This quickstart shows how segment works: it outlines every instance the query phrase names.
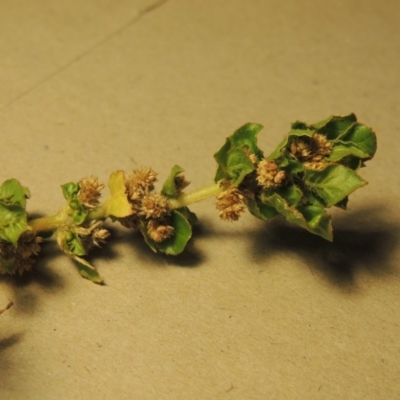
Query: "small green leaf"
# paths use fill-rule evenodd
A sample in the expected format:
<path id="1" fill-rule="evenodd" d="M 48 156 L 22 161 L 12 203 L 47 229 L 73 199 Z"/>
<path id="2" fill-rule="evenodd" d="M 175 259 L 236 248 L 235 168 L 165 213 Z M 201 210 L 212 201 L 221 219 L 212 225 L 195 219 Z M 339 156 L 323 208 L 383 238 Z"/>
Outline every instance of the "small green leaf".
<path id="1" fill-rule="evenodd" d="M 341 165 L 329 165 L 321 170 L 306 170 L 304 176 L 304 181 L 308 188 L 319 197 L 324 200 L 327 207 L 332 206 L 340 202 L 355 190 L 367 184 L 367 182 L 357 175 L 357 173 L 352 170 Z"/>
<path id="2" fill-rule="evenodd" d="M 133 212 L 125 191 L 125 176 L 123 170 L 118 170 L 110 175 L 109 181 L 108 185 L 110 190 L 110 196 L 105 202 L 106 212 L 106 216 L 112 216 L 118 218 L 123 218 L 132 215 Z"/>
<path id="3" fill-rule="evenodd" d="M 214 177 L 215 182 L 217 182 L 223 179 L 229 179 L 229 176 L 227 172 L 227 163 L 228 153 L 231 147 L 231 143 L 229 138 L 228 138 L 225 143 L 218 152 L 214 154 L 214 157 L 218 164 L 218 166 L 215 178 Z"/>
<path id="4" fill-rule="evenodd" d="M 104 282 L 103 280 L 96 269 L 88 262 L 84 259 L 76 256 L 72 258 L 77 262 L 77 267 L 79 272 L 81 276 L 95 283 L 99 284 L 103 284 Z"/>
<path id="5" fill-rule="evenodd" d="M 178 189 L 177 190 L 176 182 L 175 180 L 177 176 L 183 172 L 184 172 L 184 169 L 178 165 L 175 165 L 171 170 L 171 171 L 163 186 L 161 194 L 162 193 L 165 197 L 172 198 L 176 198 L 178 197 L 180 193 Z"/>
<path id="6" fill-rule="evenodd" d="M 0 188 L 0 201 L 4 204 L 11 204 L 18 205 L 25 208 L 26 204 L 26 199 L 30 197 L 30 192 L 28 188 L 21 185 L 19 181 L 15 179 L 11 179 L 4 181 Z"/>
<path id="7" fill-rule="evenodd" d="M 171 214 L 169 224 L 174 227 L 174 232 L 173 236 L 159 243 L 156 243 L 157 248 L 161 251 L 167 254 L 172 255 L 177 255 L 183 251 L 192 234 L 191 226 L 185 217 L 177 210 L 173 210 Z"/>
<path id="8" fill-rule="evenodd" d="M 263 152 L 258 148 L 257 143 L 257 134 L 263 129 L 262 125 L 254 123 L 247 123 L 234 132 L 234 134 L 230 137 L 231 149 L 247 149 L 251 154 L 255 154 L 259 159 L 263 159 Z"/>
<path id="9" fill-rule="evenodd" d="M 260 219 L 267 221 L 272 219 L 279 214 L 277 210 L 273 207 L 269 205 L 265 204 L 260 201 L 256 199 L 248 199 L 247 201 L 247 205 L 248 209 L 252 215 Z"/>
<path id="10" fill-rule="evenodd" d="M 69 206 L 72 212 L 71 214 L 73 221 L 76 225 L 78 225 L 82 224 L 85 220 L 89 212 L 89 211 L 85 209 L 82 203 L 77 199 L 73 199 L 69 201 Z"/>
<path id="11" fill-rule="evenodd" d="M 62 190 L 64 198 L 68 201 L 73 200 L 71 199 L 76 199 L 79 192 L 79 184 L 71 182 L 61 185 Z"/>
<path id="12" fill-rule="evenodd" d="M 25 210 L 22 206 L 15 204 L 11 204 L 7 205 L 0 203 L 0 238 L 15 245 L 16 245 L 20 236 L 23 232 L 31 229 L 27 222 L 27 214 Z"/>
<path id="13" fill-rule="evenodd" d="M 66 233 L 64 239 L 64 244 L 66 248 L 62 248 L 67 254 L 71 254 L 77 256 L 83 256 L 87 254 L 87 253 L 78 234 L 72 229 L 69 229 Z"/>

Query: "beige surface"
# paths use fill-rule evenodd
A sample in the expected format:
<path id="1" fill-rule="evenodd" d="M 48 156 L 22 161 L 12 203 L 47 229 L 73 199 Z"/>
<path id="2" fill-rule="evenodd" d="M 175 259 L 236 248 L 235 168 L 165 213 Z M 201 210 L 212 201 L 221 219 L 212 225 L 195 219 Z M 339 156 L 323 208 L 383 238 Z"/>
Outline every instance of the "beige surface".
<path id="1" fill-rule="evenodd" d="M 32 189 L 31 212 L 55 212 L 64 202 L 58 185 L 94 173 L 105 181 L 111 171 L 149 165 L 159 171 L 161 181 L 175 162 L 185 167 L 194 188 L 212 182 L 215 166 L 212 156 L 230 133 L 246 121 L 260 122 L 267 127 L 260 134 L 260 147 L 270 152 L 296 118 L 312 123 L 331 114 L 356 113 L 361 121 L 375 128 L 380 146 L 376 157 L 362 173 L 371 184 L 353 195 L 347 212 L 334 211 L 335 241 L 333 245 L 278 221 L 266 225 L 246 215 L 236 225 L 219 222 L 211 200 L 192 207 L 203 222 L 186 254 L 175 259 L 152 254 L 142 243 L 141 237 L 116 229 L 113 240 L 95 262 L 108 285 L 100 287 L 80 278 L 73 265 L 50 244 L 33 274 L 23 280 L 0 279 L 0 305 L 12 299 L 16 305 L 0 317 L 0 399 L 400 399 L 400 371 L 399 190 L 398 155 L 400 72 L 400 3 L 396 1 L 324 1 L 222 0 L 194 1 L 172 0 L 165 2 L 128 0 L 53 1 L 5 0 L 0 1 L 0 92 L 1 180 L 14 176 Z"/>

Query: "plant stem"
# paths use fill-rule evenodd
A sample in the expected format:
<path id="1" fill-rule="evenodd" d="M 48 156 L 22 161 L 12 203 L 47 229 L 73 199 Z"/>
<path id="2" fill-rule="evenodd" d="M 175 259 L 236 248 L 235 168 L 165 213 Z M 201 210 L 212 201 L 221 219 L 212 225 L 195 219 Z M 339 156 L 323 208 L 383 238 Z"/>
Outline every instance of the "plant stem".
<path id="1" fill-rule="evenodd" d="M 107 203 L 106 205 L 107 199 L 106 202 L 97 207 L 92 210 L 90 210 L 86 218 L 86 221 L 90 221 L 100 219 L 105 219 L 106 217 L 106 213 Z"/>
<path id="2" fill-rule="evenodd" d="M 56 214 L 52 216 L 37 218 L 28 221 L 29 226 L 36 232 L 53 231 L 66 223 L 69 216 L 68 209 L 62 209 Z"/>
<path id="3" fill-rule="evenodd" d="M 187 194 L 183 194 L 176 199 L 171 199 L 169 200 L 172 207 L 174 209 L 190 205 L 190 204 L 201 201 L 207 198 L 215 196 L 223 191 L 223 188 L 221 188 L 219 182 L 211 185 L 200 188 Z"/>
<path id="4" fill-rule="evenodd" d="M 193 203 L 198 202 L 217 195 L 224 190 L 223 189 L 218 182 L 198 189 L 187 194 L 183 194 L 176 199 L 168 199 L 173 209 L 175 209 L 187 206 Z M 61 226 L 67 224 L 70 217 L 69 207 L 68 207 L 61 210 L 55 215 L 33 219 L 27 222 L 34 232 L 54 231 Z M 98 207 L 90 211 L 86 217 L 86 221 L 98 220 L 106 218 L 107 205 L 106 202 Z"/>

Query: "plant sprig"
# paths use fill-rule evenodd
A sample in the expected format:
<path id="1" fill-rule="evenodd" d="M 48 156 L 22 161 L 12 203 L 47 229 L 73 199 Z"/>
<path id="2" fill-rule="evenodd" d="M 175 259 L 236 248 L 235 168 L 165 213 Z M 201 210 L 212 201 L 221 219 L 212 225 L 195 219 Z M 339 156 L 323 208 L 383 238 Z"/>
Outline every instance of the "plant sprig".
<path id="1" fill-rule="evenodd" d="M 288 221 L 330 241 L 333 239 L 331 217 L 325 210 L 333 206 L 346 209 L 349 194 L 368 183 L 357 173 L 376 152 L 376 137 L 372 129 L 358 122 L 354 113 L 343 117 L 333 116 L 311 125 L 301 122 L 292 123 L 290 132 L 267 158 L 257 145 L 257 136 L 263 125 L 252 123 L 246 124 L 233 133 L 214 155 L 217 165 L 214 183 L 191 192 L 184 191 L 189 184 L 183 174 L 183 168 L 177 165 L 173 166 L 159 194 L 155 189 L 157 174 L 150 168 L 139 168 L 128 175 L 122 169 L 112 173 L 108 182 L 109 196 L 100 203 L 103 186 L 96 177 L 83 178 L 77 182 L 70 182 L 60 186 L 67 204 L 54 215 L 31 219 L 26 210 L 26 202 L 31 192 L 16 179 L 8 179 L 0 186 L 0 272 L 9 274 L 20 273 L 30 270 L 41 249 L 42 242 L 51 236 L 55 237 L 61 250 L 76 262 L 81 275 L 97 283 L 104 282 L 97 271 L 86 259 L 91 248 L 103 244 L 110 234 L 103 224 L 107 219 L 121 223 L 124 227 L 140 231 L 149 247 L 154 251 L 174 255 L 181 253 L 192 236 L 192 228 L 198 218 L 187 206 L 210 197 L 215 197 L 220 219 L 236 222 L 247 208 L 254 217 L 267 221 L 280 215 Z"/>

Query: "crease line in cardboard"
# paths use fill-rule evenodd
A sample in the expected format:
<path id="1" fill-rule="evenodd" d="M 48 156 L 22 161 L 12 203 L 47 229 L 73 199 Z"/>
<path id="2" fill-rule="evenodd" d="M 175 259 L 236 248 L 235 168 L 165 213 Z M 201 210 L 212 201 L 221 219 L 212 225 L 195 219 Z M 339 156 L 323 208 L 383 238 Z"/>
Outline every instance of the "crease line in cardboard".
<path id="1" fill-rule="evenodd" d="M 95 43 L 89 48 L 76 56 L 62 66 L 38 81 L 2 106 L 0 106 L 0 112 L 4 110 L 22 98 L 27 96 L 45 83 L 49 81 L 81 60 L 103 45 L 127 30 L 130 26 L 136 23 L 144 17 L 164 4 L 168 2 L 168 0 L 161 0 L 153 3 L 141 10 L 135 10 L 135 16 L 116 29 Z"/>

